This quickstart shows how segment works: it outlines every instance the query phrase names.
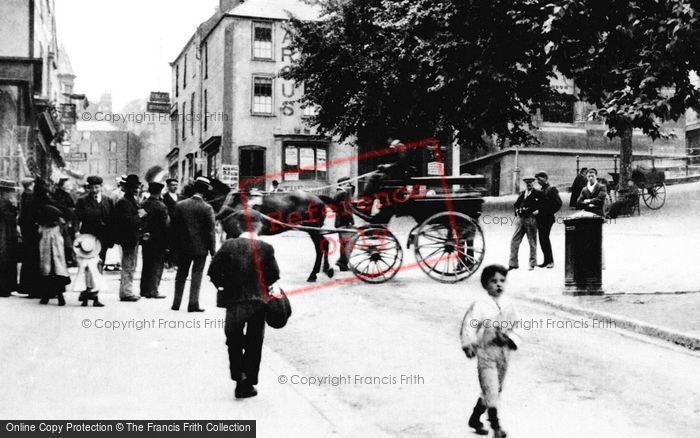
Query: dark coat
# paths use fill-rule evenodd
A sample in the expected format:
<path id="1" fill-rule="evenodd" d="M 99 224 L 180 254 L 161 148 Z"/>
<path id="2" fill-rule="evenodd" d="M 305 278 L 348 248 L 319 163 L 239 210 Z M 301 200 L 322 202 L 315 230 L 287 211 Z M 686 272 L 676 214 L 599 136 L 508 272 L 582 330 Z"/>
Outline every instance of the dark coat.
<path id="1" fill-rule="evenodd" d="M 551 184 L 547 184 L 539 192 L 541 195 L 540 212 L 537 217 L 538 221 L 543 220 L 554 220 L 555 215 L 560 209 L 562 205 L 562 201 L 557 188 Z"/>
<path id="2" fill-rule="evenodd" d="M 126 195 L 115 204 L 112 216 L 112 227 L 116 243 L 122 246 L 132 247 L 137 245 L 140 240 L 142 221 L 137 212 L 141 208 L 137 200 L 129 194 L 124 194 Z"/>
<path id="3" fill-rule="evenodd" d="M 587 185 L 583 188 L 577 200 L 577 208 L 585 210 L 599 215 L 600 216 L 604 216 L 603 208 L 607 195 L 607 191 L 606 186 L 600 183 L 596 183 L 592 191 L 589 190 Z M 592 199 L 593 202 L 586 204 L 582 204 L 585 199 Z"/>
<path id="4" fill-rule="evenodd" d="M 168 247 L 168 233 L 169 219 L 168 210 L 165 204 L 161 199 L 151 196 L 143 202 L 141 206 L 147 213 L 143 220 L 143 233 L 149 233 L 149 239 L 144 241 L 144 245 L 148 245 L 163 250 Z"/>
<path id="5" fill-rule="evenodd" d="M 212 259 L 208 272 L 212 282 L 219 288 L 223 288 L 218 305 L 222 307 L 230 307 L 236 304 L 254 301 L 263 301 L 263 294 L 267 294 L 267 288 L 276 282 L 279 278 L 279 268 L 274 255 L 274 248 L 269 244 L 259 240 L 252 240 L 245 238 L 234 238 L 226 241 Z M 264 285 L 260 285 L 258 272 L 261 272 Z"/>
<path id="6" fill-rule="evenodd" d="M 350 193 L 345 190 L 338 190 L 333 198 L 335 202 L 338 207 L 336 214 L 334 227 L 343 227 L 351 225 L 354 225 L 354 219 L 353 215 L 350 211 L 346 211 L 346 206 L 350 205 L 351 197 Z"/>
<path id="7" fill-rule="evenodd" d="M 540 210 L 541 206 L 542 193 L 536 189 L 533 189 L 529 197 L 525 198 L 526 190 L 521 191 L 514 205 L 514 211 L 516 216 L 521 217 L 530 217 L 535 210 Z"/>
<path id="8" fill-rule="evenodd" d="M 109 247 L 113 245 L 114 240 L 110 235 L 111 231 L 109 225 L 114 205 L 112 200 L 103 194 L 99 205 L 90 193 L 78 199 L 75 210 L 74 219 L 74 228 L 83 234 L 92 234 L 98 239 L 103 247 Z"/>
<path id="9" fill-rule="evenodd" d="M 182 200 L 182 198 L 180 195 L 176 195 L 177 197 L 177 201 L 173 200 L 170 195 L 171 194 L 167 193 L 163 195 L 163 203 L 166 205 L 170 219 L 172 220 L 174 214 L 176 203 Z"/>
<path id="10" fill-rule="evenodd" d="M 71 222 L 73 221 L 74 212 L 75 208 L 75 203 L 71 195 L 67 192 L 61 188 L 57 188 L 54 192 L 53 197 L 54 201 L 61 210 L 63 212 L 63 216 L 66 221 Z"/>
<path id="11" fill-rule="evenodd" d="M 6 295 L 13 291 L 17 290 L 17 264 L 19 260 L 19 249 L 17 227 L 17 208 L 9 201 L 5 199 L 0 199 L 0 295 Z"/>
<path id="12" fill-rule="evenodd" d="M 570 189 L 571 193 L 570 203 L 570 207 L 574 208 L 578 208 L 577 205 L 577 201 L 582 189 L 586 186 L 587 182 L 586 177 L 578 173 L 574 180 Z"/>
<path id="13" fill-rule="evenodd" d="M 199 196 L 194 196 L 190 198 L 177 203 L 174 214 L 172 228 L 174 239 L 174 248 L 177 254 L 195 257 L 199 257 L 206 256 L 208 252 L 214 254 L 216 241 L 215 232 L 214 209 Z"/>

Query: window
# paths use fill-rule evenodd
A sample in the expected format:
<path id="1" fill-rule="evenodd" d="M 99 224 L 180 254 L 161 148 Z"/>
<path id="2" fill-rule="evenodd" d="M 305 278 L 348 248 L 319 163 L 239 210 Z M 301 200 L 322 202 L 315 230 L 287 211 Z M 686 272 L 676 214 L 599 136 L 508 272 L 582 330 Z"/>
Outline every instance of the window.
<path id="1" fill-rule="evenodd" d="M 253 82 L 253 99 L 252 112 L 255 114 L 265 114 L 272 115 L 272 87 L 273 79 L 270 77 L 254 77 Z"/>
<path id="2" fill-rule="evenodd" d="M 171 115 L 172 136 L 174 137 L 176 147 L 179 143 L 178 126 L 179 115 L 177 110 L 175 110 Z"/>
<path id="3" fill-rule="evenodd" d="M 97 160 L 93 160 L 89 162 L 89 173 L 93 175 L 99 175 L 100 173 L 100 168 L 99 161 Z"/>
<path id="4" fill-rule="evenodd" d="M 327 176 L 327 145 L 319 143 L 284 143 L 283 160 L 283 169 L 285 173 L 284 177 L 285 181 L 308 180 L 326 180 Z"/>
<path id="5" fill-rule="evenodd" d="M 558 94 L 556 95 L 546 101 L 540 109 L 543 122 L 563 123 L 574 123 L 574 106 L 575 98 L 573 95 L 556 93 Z"/>
<path id="6" fill-rule="evenodd" d="M 175 88 L 175 96 L 178 97 L 179 95 L 179 65 L 177 65 L 176 68 L 175 73 L 176 77 Z"/>
<path id="7" fill-rule="evenodd" d="M 195 120 L 194 113 L 195 94 L 194 91 L 191 95 L 190 114 L 190 131 L 191 135 L 194 135 L 194 118 Z"/>
<path id="8" fill-rule="evenodd" d="M 187 54 L 185 54 L 183 62 L 183 91 L 187 86 Z"/>
<path id="9" fill-rule="evenodd" d="M 117 144 L 115 140 L 110 140 L 109 145 L 109 152 L 113 153 L 117 151 Z"/>
<path id="10" fill-rule="evenodd" d="M 90 132 L 86 131 L 85 131 L 81 133 L 81 139 L 84 140 L 89 140 L 90 138 Z"/>
<path id="11" fill-rule="evenodd" d="M 207 167 L 208 177 L 212 178 L 216 178 L 218 175 L 219 153 L 218 149 L 214 152 L 212 152 L 207 155 Z"/>
<path id="12" fill-rule="evenodd" d="M 253 59 L 272 59 L 272 55 L 273 51 L 272 46 L 272 24 L 268 23 L 253 23 Z"/>
<path id="13" fill-rule="evenodd" d="M 90 154 L 96 154 L 98 150 L 98 142 L 96 141 L 92 141 L 90 144 Z"/>
<path id="14" fill-rule="evenodd" d="M 183 102 L 182 107 L 182 131 L 181 133 L 183 142 L 186 138 L 186 102 Z"/>
<path id="15" fill-rule="evenodd" d="M 109 174 L 114 175 L 115 175 L 118 173 L 117 164 L 118 163 L 117 159 L 110 159 L 109 162 Z"/>
<path id="16" fill-rule="evenodd" d="M 206 89 L 205 88 L 203 98 L 204 102 L 203 103 L 204 109 L 203 113 L 204 119 L 203 121 L 204 125 L 204 131 L 207 131 L 208 125 L 208 93 Z"/>
<path id="17" fill-rule="evenodd" d="M 208 42 L 205 42 L 204 45 L 203 49 L 204 63 L 204 78 L 207 79 L 208 77 Z"/>

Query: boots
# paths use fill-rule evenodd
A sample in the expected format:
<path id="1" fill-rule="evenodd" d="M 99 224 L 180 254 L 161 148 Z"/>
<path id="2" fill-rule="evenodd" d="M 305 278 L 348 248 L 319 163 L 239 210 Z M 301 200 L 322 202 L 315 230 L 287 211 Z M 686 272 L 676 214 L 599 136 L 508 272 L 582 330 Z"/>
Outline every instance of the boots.
<path id="1" fill-rule="evenodd" d="M 482 398 L 479 398 L 468 421 L 468 425 L 474 429 L 477 435 L 487 435 L 488 431 L 484 427 L 483 423 L 480 421 L 480 417 L 485 413 L 487 408 Z"/>
<path id="2" fill-rule="evenodd" d="M 93 307 L 104 307 L 104 303 L 103 305 L 99 300 L 97 296 L 97 294 L 96 293 L 93 299 Z"/>
<path id="3" fill-rule="evenodd" d="M 488 408 L 488 416 L 491 427 L 494 433 L 493 436 L 495 438 L 506 438 L 507 436 L 506 432 L 503 430 L 501 428 L 498 416 L 497 408 Z"/>

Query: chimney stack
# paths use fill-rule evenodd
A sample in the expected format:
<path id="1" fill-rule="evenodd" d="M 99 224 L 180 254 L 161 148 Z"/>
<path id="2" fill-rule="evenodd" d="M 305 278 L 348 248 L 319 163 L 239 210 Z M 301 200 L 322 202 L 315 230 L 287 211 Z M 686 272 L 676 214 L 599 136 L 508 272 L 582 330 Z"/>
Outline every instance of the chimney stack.
<path id="1" fill-rule="evenodd" d="M 243 0 L 219 0 L 219 12 L 223 14 L 223 13 L 227 13 L 229 11 L 233 8 L 237 6 L 241 3 L 243 3 Z"/>

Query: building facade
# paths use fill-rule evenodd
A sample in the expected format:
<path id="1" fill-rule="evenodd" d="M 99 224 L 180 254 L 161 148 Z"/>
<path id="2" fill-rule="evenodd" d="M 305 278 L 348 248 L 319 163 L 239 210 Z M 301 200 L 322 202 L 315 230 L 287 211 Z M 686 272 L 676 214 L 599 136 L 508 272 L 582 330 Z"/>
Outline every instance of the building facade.
<path id="1" fill-rule="evenodd" d="M 60 122 L 59 105 L 61 94 L 59 75 L 60 53 L 56 35 L 54 0 L 3 0 L 0 4 L 0 177 L 16 180 L 26 176 L 50 177 L 53 170 L 63 165 L 59 146 L 64 136 L 64 129 Z"/>
<path id="2" fill-rule="evenodd" d="M 355 148 L 318 135 L 308 122 L 314 114 L 314 108 L 302 108 L 298 101 L 303 92 L 303 86 L 281 78 L 280 74 L 290 66 L 294 55 L 289 47 L 290 37 L 284 27 L 289 11 L 302 18 L 316 19 L 319 8 L 294 0 L 252 0 L 248 1 L 222 1 L 218 12 L 200 26 L 172 64 L 172 148 L 168 156 L 171 174 L 185 181 L 200 174 L 219 178 L 235 184 L 239 182 L 269 189 L 273 180 L 278 180 L 282 188 L 289 190 L 325 186 L 344 176 L 357 175 L 356 161 L 345 159 L 355 153 Z"/>
<path id="3" fill-rule="evenodd" d="M 65 155 L 65 159 L 71 169 L 75 172 L 85 176 L 96 175 L 103 177 L 106 189 L 115 188 L 117 179 L 122 175 L 131 174 L 140 174 L 140 157 L 141 143 L 139 137 L 134 133 L 120 129 L 108 122 L 102 121 L 78 121 L 71 142 L 71 152 Z"/>

